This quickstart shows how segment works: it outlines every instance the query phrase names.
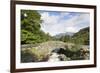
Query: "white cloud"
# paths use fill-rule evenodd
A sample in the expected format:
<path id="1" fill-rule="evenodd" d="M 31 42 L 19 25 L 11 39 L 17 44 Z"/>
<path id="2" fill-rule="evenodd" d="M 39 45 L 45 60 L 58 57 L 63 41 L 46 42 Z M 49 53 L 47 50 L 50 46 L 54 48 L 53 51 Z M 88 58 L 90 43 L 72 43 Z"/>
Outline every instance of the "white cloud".
<path id="1" fill-rule="evenodd" d="M 61 15 L 52 15 L 48 14 L 51 12 L 44 12 L 42 13 L 41 14 L 41 18 L 43 21 L 43 23 L 41 25 L 41 30 L 42 30 L 47 33 L 48 33 L 53 36 L 54 35 L 61 33 L 68 32 L 77 32 L 82 28 L 89 26 L 89 18 L 90 20 L 89 15 L 88 13 L 80 13 L 77 15 L 70 15 L 70 13 L 71 12 L 68 12 L 64 13 L 66 12 L 59 14 Z M 65 16 L 67 19 L 61 19 Z M 71 16 L 69 17 L 71 18 L 67 18 L 67 15 L 68 17 Z"/>

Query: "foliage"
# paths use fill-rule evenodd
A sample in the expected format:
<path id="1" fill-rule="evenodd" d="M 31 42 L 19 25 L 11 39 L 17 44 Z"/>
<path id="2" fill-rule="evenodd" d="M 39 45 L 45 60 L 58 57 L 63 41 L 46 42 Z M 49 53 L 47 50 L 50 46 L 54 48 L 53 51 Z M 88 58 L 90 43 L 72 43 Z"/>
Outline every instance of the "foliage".
<path id="1" fill-rule="evenodd" d="M 35 54 L 39 62 L 40 61 L 44 61 L 48 59 L 48 50 L 46 49 L 42 50 L 34 48 L 32 48 L 31 51 L 34 55 Z"/>
<path id="2" fill-rule="evenodd" d="M 40 23 L 42 23 L 42 22 L 41 18 L 40 20 L 41 16 L 37 11 L 31 10 L 21 10 L 21 44 L 34 44 L 44 42 L 50 39 L 53 39 L 48 35 L 50 34 L 46 34 L 41 30 L 40 29 L 41 25 L 40 27 Z"/>
<path id="3" fill-rule="evenodd" d="M 24 62 L 22 63 L 27 62 L 36 62 L 37 61 L 37 57 L 35 56 L 36 55 L 30 52 L 32 51 L 28 50 L 21 50 L 21 62 Z"/>
<path id="4" fill-rule="evenodd" d="M 59 40 L 65 42 L 70 42 L 71 40 L 71 36 L 66 35 L 61 37 L 60 36 Z"/>
<path id="5" fill-rule="evenodd" d="M 22 50 L 21 53 L 21 62 L 25 63 L 26 62 L 41 62 L 39 61 L 43 62 L 41 61 L 47 61 L 48 59 L 48 50 L 47 49 L 43 50 L 38 49 L 34 48 L 32 48 L 30 49 Z"/>
<path id="6" fill-rule="evenodd" d="M 82 60 L 90 58 L 86 55 L 89 55 L 89 53 L 90 52 L 86 51 L 88 53 L 86 53 L 81 52 L 81 50 L 82 46 L 78 44 L 74 44 L 76 45 L 71 45 L 71 47 L 66 47 L 65 53 L 66 57 L 70 58 L 70 60 Z M 86 49 L 85 47 L 84 49 Z M 82 54 L 83 54 L 83 55 L 82 56 Z M 85 55 L 85 56 L 84 57 L 84 55 Z"/>
<path id="7" fill-rule="evenodd" d="M 72 36 L 64 35 L 66 36 L 61 36 L 58 40 L 65 42 L 75 43 L 78 44 L 89 45 L 89 27 L 85 28 L 84 28 L 80 30 L 80 31 L 76 33 Z"/>
<path id="8" fill-rule="evenodd" d="M 86 45 L 89 45 L 89 27 L 82 29 L 78 32 L 75 34 L 74 35 L 72 38 L 72 39 L 74 43 L 78 43 Z"/>

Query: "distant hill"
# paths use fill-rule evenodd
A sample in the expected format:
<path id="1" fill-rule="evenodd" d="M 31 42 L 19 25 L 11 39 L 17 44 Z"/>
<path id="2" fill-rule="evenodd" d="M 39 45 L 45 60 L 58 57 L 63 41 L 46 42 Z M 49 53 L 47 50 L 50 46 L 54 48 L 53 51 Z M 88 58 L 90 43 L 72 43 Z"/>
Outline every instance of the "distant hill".
<path id="1" fill-rule="evenodd" d="M 89 45 L 89 27 L 84 28 L 80 29 L 77 33 L 73 33 L 69 32 L 57 34 L 58 35 L 54 36 L 55 39 L 65 42 L 69 42 L 79 44 Z"/>
<path id="2" fill-rule="evenodd" d="M 65 33 L 61 33 L 54 36 L 53 37 L 57 38 L 61 38 L 63 36 L 69 36 L 70 37 L 74 35 L 75 34 L 71 32 L 67 32 Z"/>

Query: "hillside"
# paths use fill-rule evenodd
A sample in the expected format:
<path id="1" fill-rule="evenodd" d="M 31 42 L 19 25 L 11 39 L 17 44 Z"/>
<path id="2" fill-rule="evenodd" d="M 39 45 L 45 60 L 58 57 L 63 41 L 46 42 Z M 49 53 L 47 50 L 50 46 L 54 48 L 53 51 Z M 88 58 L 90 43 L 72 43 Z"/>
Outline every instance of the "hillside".
<path id="1" fill-rule="evenodd" d="M 71 32 L 67 33 L 69 32 L 57 34 L 56 36 L 53 36 L 54 40 L 66 42 L 69 43 L 67 42 L 72 43 L 84 45 L 89 45 L 89 27 L 85 27 L 87 28 L 83 28 L 78 31 L 79 32 L 73 33 L 69 33 Z"/>
<path id="2" fill-rule="evenodd" d="M 81 30 L 73 35 L 72 38 L 75 43 L 81 43 L 79 44 L 89 45 L 89 27 L 88 27 L 81 29 Z"/>

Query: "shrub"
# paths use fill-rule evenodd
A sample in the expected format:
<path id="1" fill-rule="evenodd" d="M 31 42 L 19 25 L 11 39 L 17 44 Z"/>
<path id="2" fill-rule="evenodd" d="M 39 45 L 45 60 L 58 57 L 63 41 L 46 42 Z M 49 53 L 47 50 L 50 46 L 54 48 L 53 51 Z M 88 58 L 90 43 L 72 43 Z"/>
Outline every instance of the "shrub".
<path id="1" fill-rule="evenodd" d="M 38 61 L 46 61 L 48 58 L 48 50 L 46 49 L 42 50 L 40 49 L 32 48 L 31 50 L 34 55 L 35 53 L 36 58 L 37 56 Z"/>
<path id="2" fill-rule="evenodd" d="M 33 62 L 37 61 L 37 57 L 35 56 L 36 55 L 30 52 L 32 51 L 28 50 L 22 50 L 21 53 L 21 62 L 24 62 L 22 63 L 27 62 Z"/>

